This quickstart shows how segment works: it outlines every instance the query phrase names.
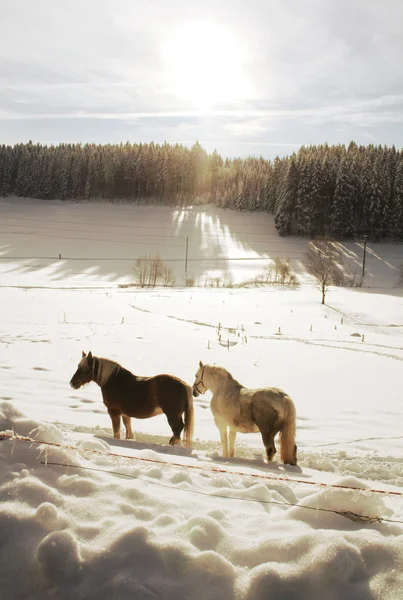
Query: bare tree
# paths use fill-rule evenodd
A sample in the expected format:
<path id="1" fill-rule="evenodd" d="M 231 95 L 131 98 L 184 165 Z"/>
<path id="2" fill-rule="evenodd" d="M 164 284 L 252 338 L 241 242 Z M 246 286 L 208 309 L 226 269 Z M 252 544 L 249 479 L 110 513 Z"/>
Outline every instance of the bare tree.
<path id="1" fill-rule="evenodd" d="M 171 287 L 175 285 L 176 279 L 172 268 L 168 267 L 164 262 L 164 267 L 162 277 L 164 286 L 169 287 Z"/>
<path id="2" fill-rule="evenodd" d="M 267 283 L 271 284 L 288 285 L 297 285 L 298 283 L 297 278 L 295 274 L 291 269 L 290 262 L 286 259 L 281 259 L 277 257 L 274 264 L 271 262 L 266 265 L 263 276 Z"/>
<path id="3" fill-rule="evenodd" d="M 165 263 L 164 263 L 159 254 L 155 255 L 150 261 L 149 270 L 149 285 L 153 287 L 156 285 L 158 280 L 164 276 Z"/>
<path id="4" fill-rule="evenodd" d="M 172 269 L 168 267 L 158 254 L 156 256 L 152 256 L 149 254 L 137 259 L 133 268 L 134 275 L 137 283 L 140 287 L 150 286 L 155 287 L 159 280 L 166 286 L 173 286 L 176 280 Z"/>
<path id="5" fill-rule="evenodd" d="M 304 261 L 304 265 L 308 273 L 315 278 L 317 286 L 320 290 L 322 294 L 322 304 L 325 304 L 325 295 L 330 285 L 337 285 L 340 280 L 341 272 L 339 265 L 341 260 L 341 256 L 335 245 L 332 241 L 326 239 L 322 239 L 309 242 L 309 246 Z"/>
<path id="6" fill-rule="evenodd" d="M 138 258 L 135 263 L 133 270 L 136 281 L 140 287 L 144 287 L 149 279 L 150 267 L 150 258 L 145 255 L 142 258 Z"/>

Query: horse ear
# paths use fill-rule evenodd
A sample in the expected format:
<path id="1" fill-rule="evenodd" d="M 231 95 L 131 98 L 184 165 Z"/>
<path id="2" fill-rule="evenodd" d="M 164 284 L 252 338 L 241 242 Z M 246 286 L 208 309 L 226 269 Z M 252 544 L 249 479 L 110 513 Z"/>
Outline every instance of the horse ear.
<path id="1" fill-rule="evenodd" d="M 203 364 L 201 360 L 199 362 L 199 367 L 202 368 L 203 368 Z"/>
<path id="2" fill-rule="evenodd" d="M 87 356 L 88 360 L 92 360 L 93 356 L 92 357 L 92 353 L 90 350 Z"/>
<path id="3" fill-rule="evenodd" d="M 82 358 L 85 358 L 86 355 L 84 351 L 82 351 Z"/>

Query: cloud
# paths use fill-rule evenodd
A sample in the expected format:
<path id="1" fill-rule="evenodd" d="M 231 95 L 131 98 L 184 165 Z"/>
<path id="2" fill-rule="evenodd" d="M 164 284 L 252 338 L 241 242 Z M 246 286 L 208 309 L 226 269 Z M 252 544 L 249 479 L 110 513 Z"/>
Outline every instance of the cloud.
<path id="1" fill-rule="evenodd" d="M 3 143 L 14 143 L 30 139 L 43 142 L 79 141 L 84 142 L 163 141 L 191 143 L 198 139 L 226 154 L 262 153 L 269 156 L 300 143 L 348 143 L 352 138 L 358 141 L 402 145 L 403 86 L 401 60 L 403 44 L 400 28 L 403 21 L 403 7 L 399 0 L 368 1 L 326 0 L 251 1 L 229 0 L 196 2 L 192 0 L 150 0 L 146 3 L 139 0 L 83 0 L 79 3 L 58 3 L 48 0 L 34 3 L 29 0 L 17 0 L 3 9 L 0 25 L 0 115 Z"/>

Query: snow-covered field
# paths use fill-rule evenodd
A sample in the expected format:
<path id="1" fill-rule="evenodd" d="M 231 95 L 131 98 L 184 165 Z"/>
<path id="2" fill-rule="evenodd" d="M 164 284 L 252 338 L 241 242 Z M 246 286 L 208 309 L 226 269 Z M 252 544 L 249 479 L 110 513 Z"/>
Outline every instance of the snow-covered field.
<path id="1" fill-rule="evenodd" d="M 171 207 L 137 206 L 121 203 L 79 203 L 12 198 L 0 199 L 0 275 L 2 284 L 36 286 L 46 270 L 46 285 L 56 287 L 89 286 L 133 282 L 133 267 L 135 259 L 145 254 L 159 254 L 174 271 L 179 286 L 183 286 L 186 278 L 192 278 L 203 287 L 206 276 L 217 277 L 231 270 L 236 283 L 248 281 L 261 272 L 269 259 L 281 258 L 288 259 L 294 271 L 304 277 L 302 261 L 307 247 L 307 240 L 300 238 L 282 238 L 278 236 L 272 215 L 265 213 L 244 213 L 219 209 L 213 206 L 196 206 L 185 209 L 175 209 Z M 373 288 L 392 288 L 396 278 L 396 269 L 403 260 L 403 244 L 380 243 L 367 245 L 365 286 Z M 342 248 L 346 266 L 361 274 L 363 251 L 363 242 L 348 242 Z M 188 260 L 186 266 L 186 238 L 188 238 Z"/>
<path id="2" fill-rule="evenodd" d="M 175 266 L 178 284 L 183 276 L 184 240 L 189 235 L 189 256 L 204 258 L 190 263 L 193 276 L 202 279 L 205 271 L 233 269 L 237 280 L 252 279 L 269 256 L 290 256 L 304 281 L 301 262 L 306 241 L 264 239 L 266 230 L 274 233 L 270 215 L 249 215 L 199 208 L 174 215 L 172 208 L 140 207 L 1 200 L 0 205 L 0 285 L 0 429 L 8 433 L 1 442 L 0 566 L 1 598 L 192 599 L 278 600 L 397 599 L 403 595 L 403 404 L 401 394 L 403 297 L 392 285 L 402 252 L 399 245 L 369 245 L 366 289 L 332 289 L 323 308 L 319 292 L 306 283 L 295 289 L 211 289 L 203 287 L 143 290 L 118 284 L 130 282 L 132 261 L 146 252 L 158 252 Z M 139 375 L 171 372 L 192 383 L 199 359 L 224 366 L 248 387 L 275 386 L 284 388 L 294 400 L 297 410 L 298 467 L 264 463 L 260 435 L 238 435 L 234 460 L 221 460 L 219 438 L 209 407 L 209 393 L 195 401 L 195 441 L 192 451 L 165 446 L 171 433 L 164 416 L 132 423 L 137 442 L 113 441 L 109 419 L 96 383 L 75 392 L 68 385 L 83 350 L 115 360 Z M 233 257 L 264 257 L 262 261 L 229 261 Z M 13 435 L 29 436 L 47 444 L 33 444 Z M 359 246 L 352 243 L 346 251 L 361 255 Z M 133 226 L 134 241 L 122 226 Z M 223 329 L 220 344 L 216 330 L 219 321 Z"/>

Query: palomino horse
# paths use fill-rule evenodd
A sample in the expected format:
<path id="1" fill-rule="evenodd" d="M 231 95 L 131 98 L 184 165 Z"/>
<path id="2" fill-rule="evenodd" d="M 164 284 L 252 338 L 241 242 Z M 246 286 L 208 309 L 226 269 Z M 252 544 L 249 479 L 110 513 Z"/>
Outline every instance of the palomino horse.
<path id="1" fill-rule="evenodd" d="M 76 389 L 92 381 L 96 382 L 101 388 L 104 403 L 108 410 L 112 423 L 114 438 L 120 438 L 121 416 L 126 430 L 126 439 L 133 439 L 130 417 L 145 419 L 159 414 L 164 413 L 172 430 L 173 435 L 169 441 L 170 446 L 180 443 L 180 438 L 183 428 L 185 432 L 185 446 L 190 446 L 192 442 L 194 408 L 193 407 L 192 388 L 186 383 L 173 375 L 161 374 L 151 377 L 141 377 L 133 374 L 117 363 L 110 360 L 93 356 L 90 351 L 87 355 L 82 351 L 82 358 L 69 384 Z M 184 423 L 182 418 L 184 413 Z"/>
<path id="2" fill-rule="evenodd" d="M 211 408 L 215 422 L 220 434 L 224 457 L 234 457 L 234 445 L 237 432 L 247 433 L 260 431 L 267 454 L 268 461 L 272 460 L 276 452 L 274 440 L 275 435 L 280 431 L 280 440 L 281 458 L 285 464 L 297 465 L 297 447 L 295 443 L 296 413 L 293 401 L 285 392 L 277 388 L 269 388 L 249 389 L 242 386 L 225 368 L 204 364 L 200 361 L 193 386 L 193 394 L 195 398 L 208 390 L 212 391 Z"/>

